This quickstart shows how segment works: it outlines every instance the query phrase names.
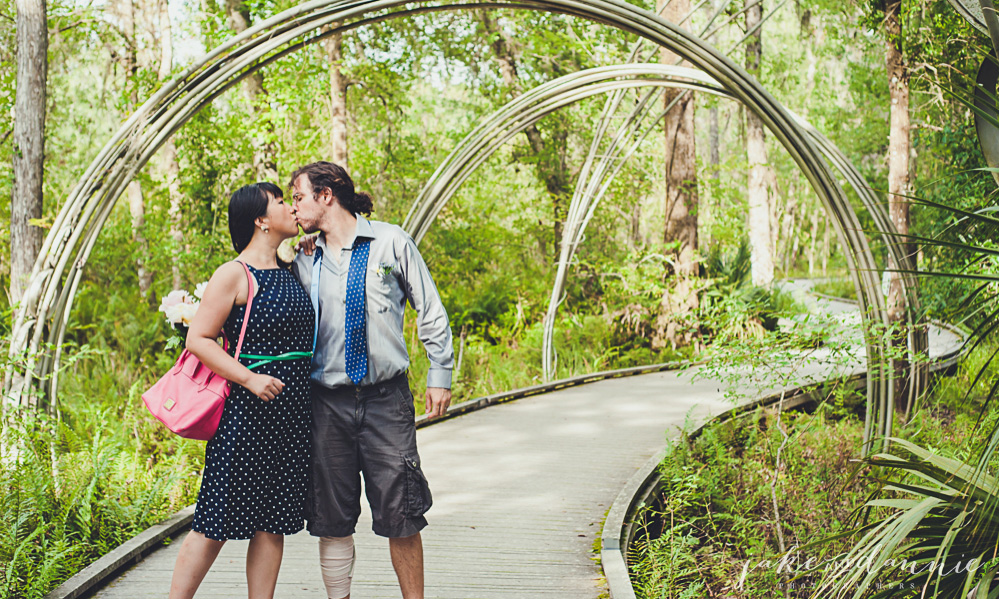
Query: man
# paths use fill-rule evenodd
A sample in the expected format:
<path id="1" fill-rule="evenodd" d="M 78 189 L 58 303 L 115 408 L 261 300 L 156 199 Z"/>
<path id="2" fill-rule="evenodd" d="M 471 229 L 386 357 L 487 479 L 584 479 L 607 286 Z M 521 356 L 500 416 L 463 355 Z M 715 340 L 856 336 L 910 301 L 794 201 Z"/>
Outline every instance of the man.
<path id="1" fill-rule="evenodd" d="M 415 440 L 415 412 L 406 374 L 409 361 L 403 334 L 403 316 L 407 300 L 416 310 L 418 332 L 431 364 L 427 379 L 426 412 L 431 417 L 442 416 L 449 406 L 453 348 L 447 315 L 431 276 L 412 238 L 397 226 L 364 218 L 373 208 L 369 195 L 355 192 L 352 180 L 343 168 L 330 162 L 318 162 L 299 168 L 292 176 L 293 212 L 305 233 L 319 232 L 313 257 L 299 252 L 292 269 L 305 288 L 318 298 L 318 326 L 312 373 L 313 413 L 313 450 L 310 497 L 306 510 L 310 534 L 320 537 L 320 557 L 330 599 L 349 596 L 349 568 L 343 566 L 343 557 L 352 554 L 352 537 L 360 510 L 360 473 L 363 477 L 375 534 L 389 538 L 391 557 L 404 599 L 423 599 L 423 553 L 420 532 L 427 524 L 424 514 L 431 505 L 431 495 L 421 468 Z"/>

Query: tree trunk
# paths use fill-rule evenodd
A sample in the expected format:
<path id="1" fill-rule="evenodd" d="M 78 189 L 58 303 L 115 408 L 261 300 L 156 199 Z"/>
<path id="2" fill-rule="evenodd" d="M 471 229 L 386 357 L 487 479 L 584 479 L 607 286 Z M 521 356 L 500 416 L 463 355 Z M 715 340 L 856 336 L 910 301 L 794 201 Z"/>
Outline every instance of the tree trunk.
<path id="1" fill-rule="evenodd" d="M 342 34 L 338 33 L 326 39 L 324 45 L 329 63 L 330 94 L 331 110 L 330 118 L 331 140 L 331 161 L 344 167 L 348 168 L 347 119 L 347 111 L 346 96 L 349 82 L 342 72 Z M 339 26 L 339 23 L 334 23 L 333 27 Z"/>
<path id="2" fill-rule="evenodd" d="M 885 7 L 886 49 L 886 69 L 889 82 L 890 106 L 890 123 L 888 153 L 888 189 L 889 215 L 899 234 L 906 236 L 909 232 L 909 207 L 903 195 L 908 193 L 909 181 L 910 129 L 909 100 L 909 75 L 902 47 L 902 37 L 900 13 L 901 0 L 888 0 Z M 909 330 L 906 323 L 906 305 L 902 281 L 899 273 L 891 272 L 887 305 L 889 321 L 894 327 L 892 342 L 896 349 L 896 355 L 906 355 Z M 903 384 L 909 365 L 907 359 L 897 359 L 892 361 L 897 383 L 895 389 L 895 408 L 903 413 L 907 411 L 908 387 Z M 911 251 L 910 244 L 906 244 L 906 252 L 914 263 L 916 256 Z M 901 267 L 889 260 L 889 270 L 896 270 Z"/>
<path id="3" fill-rule="evenodd" d="M 183 286 L 180 265 L 180 258 L 184 239 L 182 225 L 183 202 L 179 187 L 179 166 L 176 146 L 172 138 L 167 140 L 160 150 L 160 164 L 162 175 L 167 186 L 169 201 L 169 209 L 168 214 L 170 222 L 169 234 L 174 244 L 172 266 L 172 287 L 175 291 Z M 161 82 L 167 80 L 172 72 L 173 43 L 172 34 L 172 25 L 169 13 L 167 0 L 153 0 L 159 27 L 159 48 L 160 52 L 158 70 L 158 75 Z"/>
<path id="4" fill-rule="evenodd" d="M 810 10 L 805 10 L 802 14 L 800 20 L 799 39 L 805 50 L 805 61 L 806 65 L 805 78 L 805 98 L 811 98 L 814 92 L 817 67 L 817 58 L 813 50 L 815 43 L 816 29 L 812 22 L 812 14 Z M 801 108 L 801 113 L 802 117 L 808 118 L 808 103 L 804 103 Z M 823 40 L 825 36 L 821 36 Z"/>
<path id="5" fill-rule="evenodd" d="M 127 189 L 130 214 L 132 219 L 133 238 L 139 250 L 136 260 L 137 275 L 140 297 L 149 301 L 153 301 L 150 291 L 152 286 L 152 273 L 146 268 L 146 258 L 149 254 L 149 245 L 145 235 L 145 206 L 141 183 L 137 180 L 132 180 Z M 123 33 L 128 47 L 126 53 L 126 72 L 128 77 L 134 77 L 137 73 L 138 64 L 136 51 L 137 43 L 135 32 L 135 9 L 134 0 L 124 0 L 122 14 Z M 136 86 L 132 84 L 130 98 L 131 108 L 138 107 L 138 96 Z M 171 53 L 168 64 L 172 64 L 172 44 Z M 169 28 L 170 23 L 168 18 L 167 24 Z"/>
<path id="6" fill-rule="evenodd" d="M 778 204 L 777 200 L 780 196 L 780 189 L 777 178 L 776 171 L 772 165 L 767 164 L 765 181 L 768 193 L 768 204 L 769 208 L 772 249 L 772 254 L 776 265 L 778 245 L 780 240 L 780 230 L 778 216 Z"/>
<path id="7" fill-rule="evenodd" d="M 149 253 L 149 245 L 145 235 L 145 209 L 142 189 L 139 181 L 131 181 L 126 190 L 132 224 L 133 238 L 138 248 L 138 254 L 136 258 L 137 275 L 140 297 L 150 300 L 150 292 L 152 284 L 152 273 L 146 269 L 146 258 Z"/>
<path id="8" fill-rule="evenodd" d="M 656 350 L 668 345 L 674 348 L 690 345 L 694 338 L 693 330 L 683 326 L 687 316 L 697 309 L 699 301 L 692 279 L 698 271 L 696 256 L 698 240 L 698 199 L 694 126 L 694 95 L 684 90 L 665 89 L 663 93 L 664 107 L 677 102 L 664 118 L 665 197 L 665 219 L 663 233 L 664 243 L 677 245 L 670 253 L 673 261 L 670 271 L 676 278 L 667 286 L 661 299 L 651 346 Z M 687 17 L 690 10 L 690 0 L 657 0 L 657 10 L 670 22 L 679 23 Z M 678 63 L 679 56 L 668 50 L 660 49 L 660 64 L 671 65 Z M 681 27 L 689 30 L 689 18 Z"/>
<path id="9" fill-rule="evenodd" d="M 696 161 L 696 146 L 694 130 L 694 95 L 684 90 L 666 89 L 663 94 L 665 106 L 678 102 L 667 114 L 664 120 L 665 130 L 665 184 L 666 191 L 664 240 L 667 244 L 679 243 L 674 253 L 675 273 L 686 277 L 697 273 L 695 255 L 697 248 L 697 215 L 698 199 Z M 662 0 L 658 0 L 657 10 L 661 10 L 665 19 L 674 23 L 680 22 L 690 12 L 690 0 L 672 0 L 667 4 Z M 663 48 L 660 52 L 660 63 L 666 65 L 675 64 L 679 56 Z M 682 27 L 689 30 L 689 20 Z"/>
<path id="10" fill-rule="evenodd" d="M 635 201 L 632 207 L 630 218 L 630 237 L 629 235 L 631 249 L 637 249 L 644 246 L 644 240 L 641 231 L 642 206 L 640 201 Z"/>
<path id="11" fill-rule="evenodd" d="M 709 153 L 710 177 L 716 182 L 720 180 L 720 142 L 718 106 L 714 104 L 708 109 L 709 119 Z"/>
<path id="12" fill-rule="evenodd" d="M 129 90 L 129 110 L 134 109 L 138 104 L 138 95 L 135 80 L 139 64 L 137 52 L 138 44 L 136 33 L 136 14 L 134 0 L 120 0 L 111 5 L 112 15 L 117 18 L 119 27 L 125 46 L 122 56 L 122 64 L 125 77 L 122 88 Z M 132 180 L 125 191 L 131 217 L 133 239 L 137 245 L 136 268 L 140 297 L 152 301 L 150 293 L 152 282 L 152 274 L 146 267 L 146 258 L 149 254 L 149 245 L 144 233 L 145 221 L 145 207 L 142 187 L 139 180 Z"/>
<path id="13" fill-rule="evenodd" d="M 524 130 L 533 155 L 537 160 L 536 174 L 543 183 L 552 201 L 554 225 L 554 255 L 559 255 L 564 224 L 568 210 L 567 200 L 568 178 L 565 150 L 567 132 L 563 131 L 556 134 L 551 141 L 551 145 L 546 145 L 540 131 L 533 125 Z M 490 40 L 490 45 L 500 69 L 501 76 L 512 98 L 518 97 L 523 92 L 517 71 L 517 57 L 512 40 L 499 24 L 494 21 L 487 10 L 482 10 L 479 14 L 485 32 Z"/>
<path id="14" fill-rule="evenodd" d="M 823 249 L 821 265 L 822 277 L 828 277 L 828 262 L 831 256 L 831 241 L 830 224 L 828 218 L 824 218 L 823 241 Z"/>
<path id="15" fill-rule="evenodd" d="M 720 142 L 719 119 L 719 111 L 717 101 L 712 101 L 708 109 L 709 121 L 709 150 L 710 178 L 716 182 L 720 182 Z M 709 14 L 713 14 L 717 8 L 713 0 L 706 7 Z M 708 41 L 715 45 L 717 39 L 713 35 Z"/>
<path id="16" fill-rule="evenodd" d="M 161 82 L 168 80 L 172 72 L 173 50 L 172 41 L 172 25 L 170 16 L 168 10 L 168 0 L 157 0 L 160 42 L 160 61 L 158 73 L 158 77 Z"/>
<path id="17" fill-rule="evenodd" d="M 748 224 L 751 253 L 751 276 L 754 285 L 769 287 L 774 280 L 774 254 L 773 237 L 771 228 L 772 212 L 767 183 L 768 172 L 764 130 L 762 122 L 754 113 L 746 110 L 746 149 L 749 172 L 747 192 L 749 207 Z M 746 46 L 746 69 L 753 75 L 759 75 L 762 53 L 762 27 L 750 38 Z M 762 19 L 762 2 L 749 6 L 752 0 L 747 0 L 747 9 L 745 13 L 745 24 L 747 32 L 757 26 Z"/>
<path id="18" fill-rule="evenodd" d="M 808 260 L 808 275 L 810 279 L 814 276 L 815 266 L 815 260 L 816 244 L 818 232 L 818 226 L 821 215 L 821 209 L 816 212 L 811 222 L 809 239 Z"/>
<path id="19" fill-rule="evenodd" d="M 258 179 L 272 182 L 277 181 L 278 177 L 276 162 L 276 150 L 274 142 L 268 138 L 273 132 L 273 126 L 268 119 L 263 122 L 264 131 L 256 139 L 254 145 L 253 165 Z M 263 75 L 260 70 L 243 80 L 243 93 L 251 105 L 253 111 L 258 117 L 262 116 L 264 103 L 262 96 L 266 96 L 263 80 Z M 238 34 L 243 32 L 251 26 L 251 18 L 248 6 L 241 0 L 226 0 L 225 5 L 229 26 Z"/>
<path id="20" fill-rule="evenodd" d="M 170 224 L 169 231 L 170 237 L 173 242 L 172 277 L 172 288 L 176 290 L 181 289 L 183 285 L 180 262 L 184 244 L 184 238 L 182 224 L 183 203 L 179 187 L 179 167 L 175 142 L 170 138 L 163 146 L 161 150 L 161 172 L 167 186 L 169 201 L 169 209 L 168 213 Z"/>
<path id="21" fill-rule="evenodd" d="M 13 151 L 14 184 L 12 188 L 10 246 L 11 263 L 10 300 L 13 305 L 21 300 L 33 266 L 41 248 L 44 231 L 30 221 L 42 218 L 44 167 L 44 131 L 45 127 L 48 35 L 45 0 L 16 0 L 16 17 L 17 81 L 14 112 Z"/>

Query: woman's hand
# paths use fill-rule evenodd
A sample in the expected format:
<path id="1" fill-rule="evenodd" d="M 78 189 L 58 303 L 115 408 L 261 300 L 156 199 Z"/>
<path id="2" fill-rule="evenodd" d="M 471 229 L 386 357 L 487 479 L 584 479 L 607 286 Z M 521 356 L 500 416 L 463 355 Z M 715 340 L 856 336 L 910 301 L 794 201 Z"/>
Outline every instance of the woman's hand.
<path id="1" fill-rule="evenodd" d="M 254 373 L 243 386 L 263 401 L 269 401 L 275 398 L 284 388 L 284 383 L 275 377 Z"/>

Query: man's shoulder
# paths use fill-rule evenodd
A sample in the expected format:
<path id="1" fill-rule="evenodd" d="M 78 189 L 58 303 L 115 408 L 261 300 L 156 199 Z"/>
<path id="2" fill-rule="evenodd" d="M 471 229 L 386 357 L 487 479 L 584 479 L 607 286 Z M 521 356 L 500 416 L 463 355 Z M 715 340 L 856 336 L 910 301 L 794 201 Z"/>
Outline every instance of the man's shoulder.
<path id="1" fill-rule="evenodd" d="M 376 239 L 383 240 L 395 246 L 406 243 L 412 238 L 401 226 L 381 221 L 370 220 L 369 222 Z"/>
<path id="2" fill-rule="evenodd" d="M 298 277 L 300 277 L 304 274 L 309 273 L 312 265 L 313 256 L 306 255 L 304 251 L 298 250 L 295 257 L 291 263 L 291 271 Z"/>
<path id="3" fill-rule="evenodd" d="M 311 265 L 312 256 L 307 256 L 304 251 L 299 249 L 291 263 L 293 267 L 296 266 L 300 267 L 305 266 Z"/>

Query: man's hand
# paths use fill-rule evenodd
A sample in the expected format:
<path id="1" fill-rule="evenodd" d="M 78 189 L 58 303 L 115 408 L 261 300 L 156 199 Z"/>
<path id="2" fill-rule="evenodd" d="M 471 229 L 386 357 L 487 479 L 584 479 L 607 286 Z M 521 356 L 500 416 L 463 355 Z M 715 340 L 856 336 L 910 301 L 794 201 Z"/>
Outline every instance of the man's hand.
<path id="1" fill-rule="evenodd" d="M 312 256 L 315 250 L 316 244 L 316 239 L 318 238 L 318 234 L 311 235 L 307 235 L 301 238 L 296 245 L 296 251 L 303 251 L 308 256 Z"/>
<path id="2" fill-rule="evenodd" d="M 425 396 L 426 406 L 425 413 L 430 419 L 442 416 L 447 410 L 451 401 L 451 390 L 446 388 L 427 387 Z"/>

